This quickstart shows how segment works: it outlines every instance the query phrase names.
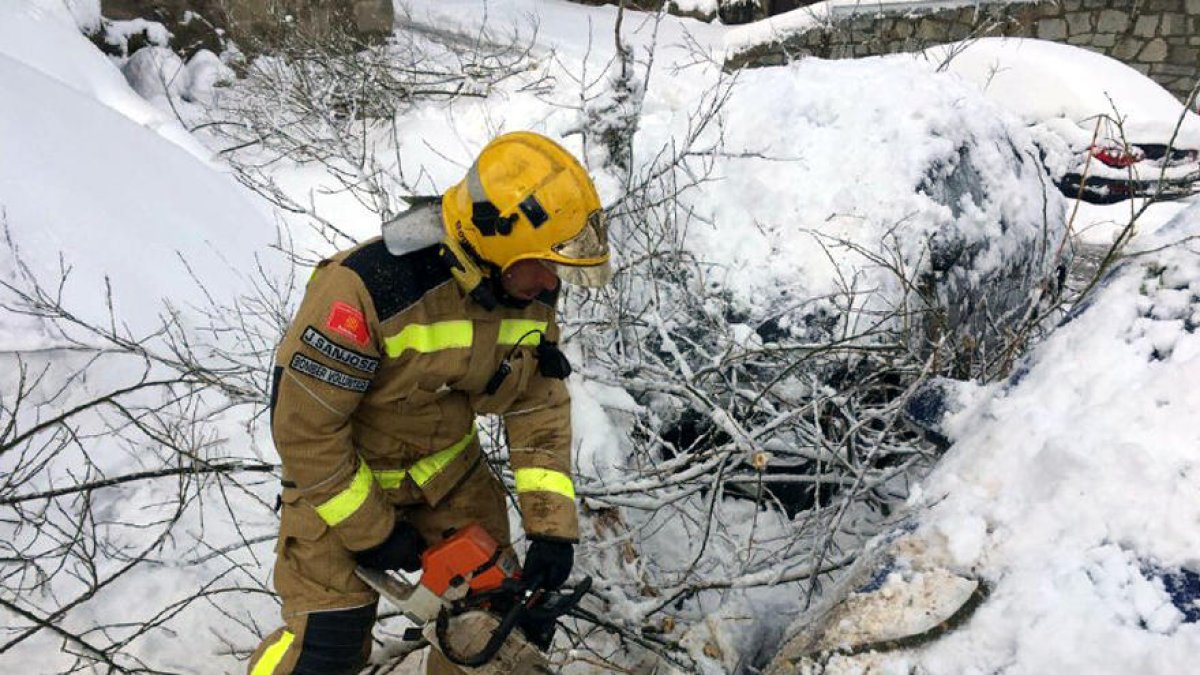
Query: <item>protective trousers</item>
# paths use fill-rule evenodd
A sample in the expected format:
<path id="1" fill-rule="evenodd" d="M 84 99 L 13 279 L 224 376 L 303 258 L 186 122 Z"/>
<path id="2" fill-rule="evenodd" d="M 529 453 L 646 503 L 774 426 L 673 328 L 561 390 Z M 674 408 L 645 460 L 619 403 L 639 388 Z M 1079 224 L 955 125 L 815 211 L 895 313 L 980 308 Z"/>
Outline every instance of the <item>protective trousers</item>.
<path id="1" fill-rule="evenodd" d="M 283 506 L 273 583 L 282 600 L 285 625 L 266 637 L 251 657 L 248 670 L 249 675 L 353 675 L 367 663 L 378 596 L 353 573 L 356 566 L 352 553 L 344 548 L 337 537 L 311 508 L 294 502 Z M 504 489 L 482 461 L 436 506 L 421 504 L 396 507 L 396 517 L 412 523 L 430 545 L 440 542 L 447 532 L 477 521 L 503 548 L 511 545 Z M 427 672 L 433 675 L 458 675 L 462 671 L 434 649 L 427 660 Z"/>

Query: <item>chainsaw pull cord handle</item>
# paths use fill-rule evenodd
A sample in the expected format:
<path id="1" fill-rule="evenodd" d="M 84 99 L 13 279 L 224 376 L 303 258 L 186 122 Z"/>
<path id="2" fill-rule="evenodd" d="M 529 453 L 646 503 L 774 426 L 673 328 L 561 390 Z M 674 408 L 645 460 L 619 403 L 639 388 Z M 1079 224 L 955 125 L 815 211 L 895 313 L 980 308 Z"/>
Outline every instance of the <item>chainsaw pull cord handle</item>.
<path id="1" fill-rule="evenodd" d="M 534 589 L 533 593 L 519 602 L 515 602 L 505 615 L 482 650 L 472 655 L 465 656 L 457 654 L 449 646 L 446 636 L 449 626 L 450 614 L 447 607 L 439 612 L 435 629 L 437 639 L 443 655 L 455 664 L 470 667 L 477 667 L 488 663 L 499 651 L 522 617 L 541 596 L 541 589 L 536 588 L 541 578 L 536 577 L 523 584 L 525 590 Z"/>

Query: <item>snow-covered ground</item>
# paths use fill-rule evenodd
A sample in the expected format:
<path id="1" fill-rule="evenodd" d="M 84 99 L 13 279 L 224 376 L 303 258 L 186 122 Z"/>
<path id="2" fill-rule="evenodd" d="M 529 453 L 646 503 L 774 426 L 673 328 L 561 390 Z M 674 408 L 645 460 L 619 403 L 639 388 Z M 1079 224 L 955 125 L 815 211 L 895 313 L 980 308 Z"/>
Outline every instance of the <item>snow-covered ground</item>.
<path id="1" fill-rule="evenodd" d="M 0 433 L 5 500 L 165 467 L 180 467 L 180 474 L 85 493 L 91 509 L 63 514 L 43 510 L 54 501 L 42 498 L 6 503 L 2 570 L 9 581 L 0 600 L 31 608 L 79 602 L 60 625 L 82 637 L 70 641 L 46 629 L 22 641 L 15 616 L 5 609 L 0 672 L 65 673 L 90 644 L 123 639 L 89 634 L 94 625 L 140 624 L 216 580 L 214 600 L 229 586 L 254 589 L 254 575 L 237 578 L 235 561 L 217 551 L 245 537 L 268 536 L 276 525 L 269 508 L 273 485 L 253 494 L 262 473 L 229 490 L 228 500 L 204 501 L 222 490 L 202 477 L 193 487 L 207 483 L 201 494 L 178 479 L 199 463 L 256 462 L 275 453 L 250 422 L 256 410 L 205 397 L 188 410 L 170 402 L 191 385 L 156 381 L 177 378 L 172 370 L 120 347 L 138 341 L 161 357 L 193 359 L 223 368 L 234 364 L 212 362 L 213 348 L 264 349 L 252 320 L 243 332 L 211 331 L 256 291 L 262 272 L 284 279 L 291 265 L 271 247 L 279 237 L 271 210 L 241 188 L 204 147 L 170 115 L 136 96 L 114 65 L 82 37 L 70 13 L 58 2 L 0 3 L 0 86 L 6 93 L 0 120 L 0 223 L 4 228 L 0 257 L 0 282 L 30 291 L 35 285 L 72 314 L 54 323 L 7 309 L 19 304 L 11 291 L 0 286 L 0 397 L 5 425 L 16 419 L 15 427 Z M 276 613 L 271 600 L 242 591 L 238 601 L 221 605 L 232 614 L 177 605 L 169 629 L 148 634 L 130 651 L 172 672 L 236 672 L 235 660 L 220 661 L 222 635 L 244 649 L 249 641 L 236 622 Z M 52 540 L 64 545 L 78 536 L 95 539 L 65 558 L 46 548 Z M 45 443 L 8 445 L 40 423 L 50 425 Z M 163 330 L 191 345 L 191 355 L 169 350 Z M 241 560 L 257 565 L 270 561 L 270 543 Z M 10 516 L 20 509 L 37 527 L 15 527 Z M 55 442 L 68 427 L 81 435 L 73 444 Z M 148 562 L 126 569 L 126 559 L 145 550 Z M 249 372 L 242 381 L 251 388 L 263 379 Z M 189 505 L 178 514 L 166 506 L 177 501 Z M 125 389 L 109 405 L 96 400 Z M 51 418 L 88 405 L 56 424 Z M 154 546 L 168 523 L 173 535 Z M 55 577 L 52 586 L 41 585 L 41 573 Z M 242 533 L 231 527 L 233 513 L 238 514 Z M 71 521 L 86 511 L 91 519 Z"/>
<path id="2" fill-rule="evenodd" d="M 1051 672 L 1070 666 L 1092 673 L 1186 673 L 1200 637 L 1149 569 L 1195 568 L 1200 501 L 1195 466 L 1198 357 L 1193 310 L 1200 285 L 1195 243 L 1133 260 L 1087 308 L 1033 352 L 1018 379 L 988 388 L 972 388 L 945 427 L 957 445 L 912 501 L 914 510 L 929 505 L 925 528 L 942 536 L 952 563 L 994 582 L 992 598 L 969 624 L 919 655 L 899 654 L 884 672 L 904 672 L 914 663 L 933 672 Z M 234 344 L 246 360 L 216 365 L 242 368 L 270 354 L 271 307 L 295 303 L 296 274 L 278 249 L 281 228 L 298 251 L 331 252 L 297 216 L 279 213 L 229 176 L 212 134 L 189 134 L 162 96 L 146 102 L 77 30 L 99 17 L 96 1 L 0 3 L 0 89 L 13 93 L 0 108 L 0 215 L 13 247 L 0 247 L 0 281 L 27 288 L 30 280 L 16 265 L 13 252 L 51 293 L 69 267 L 60 302 L 82 319 L 113 328 L 109 337 L 9 311 L 0 312 L 0 399 L 9 407 L 18 386 L 17 361 L 49 373 L 30 401 L 52 399 L 57 410 L 165 371 L 141 358 L 111 355 L 114 337 L 145 337 L 170 318 L 171 335 L 185 337 L 200 361 Z M 689 20 L 625 18 L 624 36 L 639 50 L 658 45 L 640 122 L 635 164 L 652 167 L 657 150 L 687 135 L 712 91 L 729 92 L 721 122 L 699 136 L 700 148 L 722 146 L 706 162 L 712 180 L 684 200 L 694 224 L 686 244 L 714 270 L 712 279 L 751 312 L 772 309 L 780 283 L 814 295 L 831 294 L 839 262 L 811 242 L 816 234 L 874 247 L 897 222 L 906 223 L 908 261 L 919 260 L 922 236 L 953 223 L 981 242 L 996 238 L 999 219 L 1026 224 L 1044 208 L 1034 175 L 1007 176 L 1005 153 L 980 141 L 1011 134 L 1023 144 L 1021 123 L 951 79 L 906 58 L 804 63 L 745 73 L 731 83 L 718 70 L 730 30 Z M 240 673 L 240 660 L 278 620 L 268 592 L 275 485 L 268 473 L 238 483 L 206 484 L 152 560 L 123 575 L 123 554 L 143 545 L 178 489 L 174 480 L 92 492 L 102 520 L 92 529 L 120 549 L 105 552 L 97 576 L 115 578 L 60 621 L 89 645 L 126 640 L 119 663 L 181 673 Z M 559 138 L 598 165 L 604 151 L 583 147 L 574 132 L 584 120 L 570 76 L 597 82 L 607 77 L 616 9 L 529 0 L 470 1 L 431 0 L 406 4 L 411 21 L 448 28 L 511 26 L 536 37 L 531 74 L 482 98 L 419 105 L 396 122 L 404 161 L 425 169 L 421 187 L 434 192 L 457 180 L 479 146 L 498 131 L 530 127 Z M 801 604 L 797 583 L 701 599 L 709 619 L 677 635 L 711 672 L 735 671 L 768 652 Z M 178 439 L 175 447 L 205 448 L 207 461 L 275 462 L 250 393 L 235 392 L 198 410 L 159 409 L 154 421 L 173 431 L 194 428 L 198 438 Z M 109 442 L 87 439 L 19 490 L 22 494 L 181 461 L 162 449 L 154 425 L 144 434 Z M 622 411 L 638 407 L 623 391 L 578 379 L 572 383 L 581 468 L 594 480 L 621 469 Z M 963 143 L 977 149 L 979 167 L 999 193 L 958 213 L 916 191 L 931 164 L 954 162 Z M 334 182 L 321 171 L 284 162 L 273 176 L 294 195 L 311 195 L 324 215 L 358 238 L 374 235 L 379 219 L 345 194 L 323 194 Z M 47 630 L 8 648 L 20 630 L 0 632 L 0 671 L 64 673 L 88 647 Z M 1154 206 L 1142 216 L 1132 250 L 1150 250 L 1200 233 L 1200 210 L 1180 204 Z M 667 568 L 694 555 L 689 523 L 671 522 L 645 542 L 642 556 Z M 787 537 L 788 518 L 732 503 L 719 512 L 737 536 Z M 1072 227 L 1093 242 L 1106 241 L 1128 221 L 1129 205 L 1082 206 Z M 88 569 L 72 567 L 80 579 L 0 599 L 33 610 L 65 601 L 87 585 Z M 737 559 L 743 540 L 730 538 L 707 552 L 718 575 L 727 567 L 765 578 L 773 569 Z M 145 622 L 208 582 L 214 594 L 167 611 L 159 627 L 133 637 L 116 624 Z M 0 505 L 3 536 L 16 548 L 40 535 L 8 524 L 11 505 Z M 261 319 L 232 332 L 207 330 L 240 308 Z M 196 100 L 226 95 L 211 86 L 212 64 L 198 64 Z M 37 455 L 0 453 L 0 469 L 12 476 Z M 123 417 L 102 413 L 81 422 L 93 434 L 123 423 Z M 998 238 L 980 264 L 998 266 L 1015 254 Z M 597 178 L 606 201 L 621 193 L 620 177 L 608 171 Z M 548 91 L 524 91 L 520 85 L 549 74 L 560 84 Z M 34 579 L 31 567 L 4 561 L 0 571 Z M 236 379 L 251 389 L 265 385 L 265 371 Z M 28 625 L 2 607 L 3 626 Z M 176 101 L 185 120 L 202 108 Z M 18 427 L 36 424 L 33 414 L 26 406 Z M 167 354 L 170 344 L 155 336 L 148 344 Z M 0 287 L 0 305 L 13 305 L 13 294 Z"/>

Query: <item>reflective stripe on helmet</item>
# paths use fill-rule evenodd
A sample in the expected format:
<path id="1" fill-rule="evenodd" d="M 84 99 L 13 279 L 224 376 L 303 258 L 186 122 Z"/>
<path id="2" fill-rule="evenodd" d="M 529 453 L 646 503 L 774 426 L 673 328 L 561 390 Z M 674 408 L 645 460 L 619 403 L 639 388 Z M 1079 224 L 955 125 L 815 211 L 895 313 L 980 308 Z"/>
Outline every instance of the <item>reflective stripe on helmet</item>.
<path id="1" fill-rule="evenodd" d="M 372 474 L 366 463 L 360 460 L 358 469 L 349 486 L 328 500 L 317 506 L 315 510 L 322 519 L 331 527 L 336 526 L 354 514 L 367 500 L 373 480 Z"/>
<path id="2" fill-rule="evenodd" d="M 400 486 L 406 477 L 411 475 L 415 483 L 421 488 L 426 484 L 469 446 L 477 432 L 477 428 L 473 425 L 465 437 L 453 445 L 448 447 L 418 461 L 407 469 L 378 470 L 373 472 L 375 479 L 383 489 L 394 489 Z"/>
<path id="3" fill-rule="evenodd" d="M 544 321 L 517 319 L 506 319 L 501 321 L 497 341 L 497 345 L 513 345 L 522 344 L 534 346 L 540 344 L 542 337 L 548 327 L 548 323 Z"/>
<path id="4" fill-rule="evenodd" d="M 276 669 L 294 640 L 294 634 L 289 631 L 285 630 L 277 641 L 265 650 L 263 654 L 252 670 L 250 675 L 273 675 Z"/>
<path id="5" fill-rule="evenodd" d="M 454 320 L 427 324 L 411 324 L 405 327 L 396 335 L 385 338 L 384 342 L 387 354 L 391 357 L 397 357 L 407 350 L 411 350 L 424 353 L 457 348 L 470 348 L 473 338 L 473 326 L 470 320 Z"/>
<path id="6" fill-rule="evenodd" d="M 573 500 L 575 499 L 575 492 L 571 478 L 566 473 L 540 468 L 525 468 L 515 470 L 516 490 L 518 494 L 532 492 L 548 492 L 558 494 Z"/>
<path id="7" fill-rule="evenodd" d="M 478 166 L 478 161 L 473 163 L 466 176 L 466 184 L 469 197 L 473 203 L 486 202 L 490 201 L 483 187 L 480 176 Z"/>

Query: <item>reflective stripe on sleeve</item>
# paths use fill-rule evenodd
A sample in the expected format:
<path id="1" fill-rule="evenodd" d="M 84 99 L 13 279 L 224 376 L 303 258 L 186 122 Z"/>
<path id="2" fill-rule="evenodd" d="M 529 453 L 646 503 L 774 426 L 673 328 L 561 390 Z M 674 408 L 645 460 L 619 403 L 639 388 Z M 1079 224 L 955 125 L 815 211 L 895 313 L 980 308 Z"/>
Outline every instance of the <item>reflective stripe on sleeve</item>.
<path id="1" fill-rule="evenodd" d="M 515 345 L 519 343 L 526 345 L 535 345 L 540 344 L 543 334 L 547 331 L 548 323 L 544 321 L 521 319 L 506 319 L 501 321 L 497 341 L 501 345 Z M 532 331 L 533 335 L 529 335 Z"/>
<path id="2" fill-rule="evenodd" d="M 262 656 L 251 671 L 251 675 L 273 675 L 276 669 L 281 662 L 286 652 L 293 642 L 295 637 L 293 633 L 285 630 L 277 641 L 265 650 Z"/>
<path id="3" fill-rule="evenodd" d="M 348 488 L 316 507 L 317 514 L 331 527 L 336 526 L 354 514 L 368 498 L 371 484 L 373 480 L 372 473 L 366 463 L 360 460 L 358 469 Z"/>
<path id="4" fill-rule="evenodd" d="M 575 499 L 575 493 L 572 481 L 568 475 L 558 471 L 536 468 L 525 468 L 515 470 L 516 490 L 518 494 L 530 492 L 549 492 L 562 495 L 570 499 Z"/>
<path id="5" fill-rule="evenodd" d="M 422 353 L 427 353 L 445 349 L 462 348 L 470 348 L 473 337 L 472 322 L 468 320 L 455 320 L 426 324 L 411 324 L 403 328 L 399 333 L 384 340 L 387 353 L 390 357 L 398 357 L 405 351 L 410 349 Z"/>

